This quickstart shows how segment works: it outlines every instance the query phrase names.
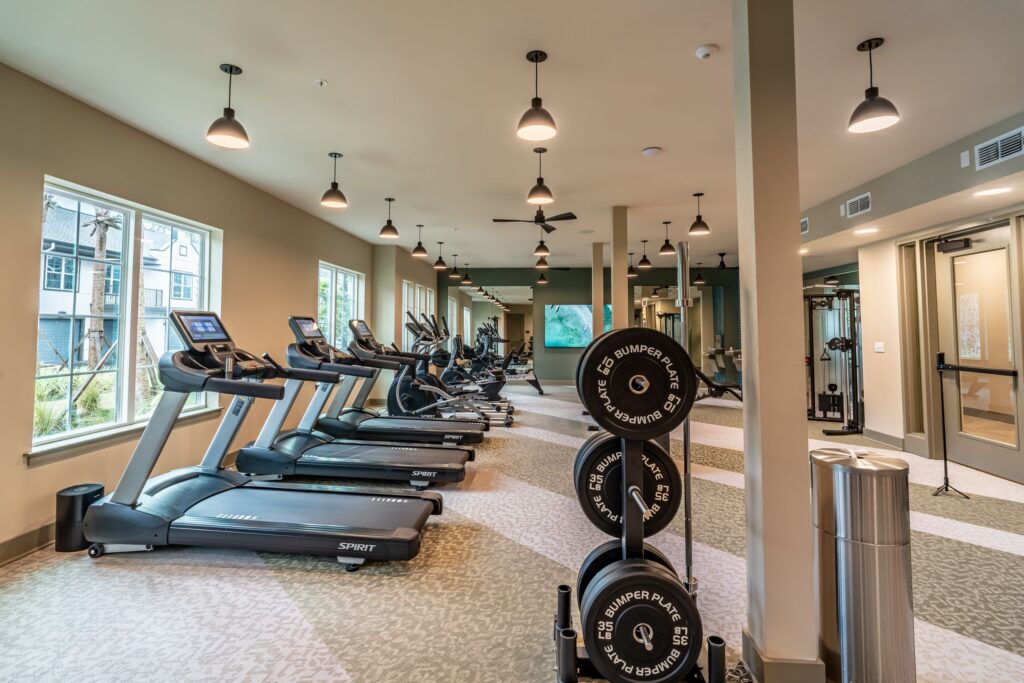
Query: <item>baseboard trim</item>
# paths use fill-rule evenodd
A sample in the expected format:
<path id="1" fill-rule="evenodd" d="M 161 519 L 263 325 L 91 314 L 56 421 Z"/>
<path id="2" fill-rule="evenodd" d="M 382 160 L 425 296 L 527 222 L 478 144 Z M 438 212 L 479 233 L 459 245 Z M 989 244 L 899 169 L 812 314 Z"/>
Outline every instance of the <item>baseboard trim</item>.
<path id="1" fill-rule="evenodd" d="M 13 562 L 25 556 L 52 544 L 54 539 L 54 523 L 45 526 L 0 543 L 0 566 Z"/>
<path id="2" fill-rule="evenodd" d="M 894 436 L 873 430 L 865 429 L 863 431 L 863 437 L 891 446 L 900 450 L 904 450 L 904 442 L 903 438 Z"/>
<path id="3" fill-rule="evenodd" d="M 825 683 L 825 665 L 820 659 L 808 660 L 797 660 L 765 657 L 748 631 L 744 628 L 742 632 L 742 658 L 756 683 Z"/>

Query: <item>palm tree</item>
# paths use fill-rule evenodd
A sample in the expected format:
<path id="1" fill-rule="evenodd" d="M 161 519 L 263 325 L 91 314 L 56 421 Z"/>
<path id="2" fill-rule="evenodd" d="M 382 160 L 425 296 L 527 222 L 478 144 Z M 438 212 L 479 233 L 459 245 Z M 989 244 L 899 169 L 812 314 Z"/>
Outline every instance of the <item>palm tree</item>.
<path id="1" fill-rule="evenodd" d="M 103 336 L 103 317 L 105 305 L 105 286 L 107 238 L 109 229 L 121 229 L 122 216 L 117 214 L 112 215 L 108 209 L 97 207 L 94 219 L 83 224 L 83 227 L 92 226 L 91 236 L 95 236 L 95 258 L 97 262 L 92 265 L 92 283 L 90 303 L 90 315 L 88 327 L 88 350 L 87 367 L 91 370 L 98 370 L 100 340 Z"/>

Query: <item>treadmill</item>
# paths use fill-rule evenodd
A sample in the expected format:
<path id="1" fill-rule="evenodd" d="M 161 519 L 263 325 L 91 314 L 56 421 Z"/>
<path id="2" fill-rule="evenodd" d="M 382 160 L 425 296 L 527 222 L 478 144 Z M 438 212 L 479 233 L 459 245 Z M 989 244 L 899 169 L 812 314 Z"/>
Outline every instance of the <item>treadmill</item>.
<path id="1" fill-rule="evenodd" d="M 422 529 L 429 517 L 442 511 L 442 499 L 437 493 L 397 493 L 303 484 L 262 483 L 224 467 L 228 450 L 256 397 L 278 400 L 285 394 L 283 386 L 261 383 L 265 379 L 283 377 L 328 382 L 337 381 L 338 374 L 307 370 L 287 370 L 236 347 L 215 312 L 171 311 L 170 319 L 188 348 L 164 354 L 159 363 L 159 375 L 165 389 L 115 490 L 89 507 L 83 521 L 84 537 L 90 542 L 89 555 L 95 558 L 109 552 L 149 551 L 155 546 L 173 545 L 241 548 L 262 551 L 335 556 L 351 572 L 367 561 L 409 560 L 419 552 Z M 149 478 L 189 395 L 199 391 L 211 391 L 233 396 L 200 464 Z"/>
<path id="2" fill-rule="evenodd" d="M 423 355 L 390 350 L 378 344 L 363 320 L 351 320 L 350 325 L 356 338 L 350 346 L 353 356 L 323 342 L 303 346 L 314 358 L 331 363 L 346 362 L 358 363 L 374 370 L 372 377 L 363 380 L 351 407 L 344 408 L 358 378 L 341 384 L 325 414 L 315 421 L 315 429 L 335 438 L 350 438 L 360 440 L 428 444 L 469 444 L 482 442 L 484 434 L 489 428 L 488 421 L 398 416 L 381 416 L 363 408 L 371 390 L 382 369 L 397 370 L 403 365 L 413 367 Z M 330 392 L 318 391 L 307 412 L 316 415 L 326 403 Z"/>
<path id="3" fill-rule="evenodd" d="M 458 483 L 465 478 L 466 463 L 474 458 L 474 450 L 467 446 L 426 445 L 404 442 L 371 442 L 348 439 L 336 439 L 314 428 L 323 403 L 334 388 L 331 381 L 316 381 L 316 391 L 296 430 L 282 435 L 281 429 L 307 378 L 300 373 L 285 380 L 283 399 L 275 403 L 255 442 L 239 450 L 236 460 L 236 469 L 263 479 L 297 475 L 304 476 L 406 481 L 421 491 L 433 483 Z M 326 371 L 345 382 L 373 376 L 374 369 L 350 364 L 356 360 L 347 354 L 337 353 L 326 341 L 314 318 L 293 316 L 287 321 L 297 341 L 287 348 L 287 358 L 293 373 L 298 370 Z"/>

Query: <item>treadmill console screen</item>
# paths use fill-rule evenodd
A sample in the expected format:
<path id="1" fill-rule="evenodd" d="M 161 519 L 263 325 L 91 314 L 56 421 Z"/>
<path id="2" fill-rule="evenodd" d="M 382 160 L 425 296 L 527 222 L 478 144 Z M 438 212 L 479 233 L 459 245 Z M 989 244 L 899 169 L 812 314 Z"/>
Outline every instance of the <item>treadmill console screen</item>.
<path id="1" fill-rule="evenodd" d="M 181 314 L 180 318 L 183 324 L 183 332 L 189 337 L 192 347 L 198 343 L 213 342 L 228 342 L 230 338 L 224 329 L 218 317 L 212 314 Z"/>
<path id="2" fill-rule="evenodd" d="M 312 341 L 323 340 L 324 336 L 321 331 L 316 320 L 309 318 L 296 318 L 295 320 L 300 332 L 304 337 L 306 341 Z"/>
<path id="3" fill-rule="evenodd" d="M 372 333 L 364 321 L 360 320 L 355 320 L 350 323 L 353 329 L 359 337 L 369 341 L 374 339 Z"/>

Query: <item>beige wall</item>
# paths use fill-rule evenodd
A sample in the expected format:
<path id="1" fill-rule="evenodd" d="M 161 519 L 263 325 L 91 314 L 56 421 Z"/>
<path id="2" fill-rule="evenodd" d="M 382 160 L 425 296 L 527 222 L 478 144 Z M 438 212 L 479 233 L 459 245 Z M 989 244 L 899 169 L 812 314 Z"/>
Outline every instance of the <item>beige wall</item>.
<path id="1" fill-rule="evenodd" d="M 0 271 L 0 293 L 6 305 L 5 333 L 0 340 L 0 392 L 5 398 L 0 418 L 0 492 L 4 512 L 0 517 L 0 543 L 33 531 L 53 522 L 54 492 L 72 484 L 96 480 L 113 488 L 134 445 L 132 440 L 90 449 L 67 459 L 27 468 L 24 454 L 31 448 L 35 351 L 41 236 L 41 200 L 45 174 L 223 230 L 222 311 L 227 326 L 242 346 L 254 352 L 270 351 L 280 356 L 291 339 L 285 320 L 290 313 L 316 311 L 317 262 L 320 258 L 366 274 L 368 286 L 372 281 L 370 245 L 225 173 L 7 67 L 0 64 L 0 206 L 0 232 L 4 243 L 5 265 Z M 182 425 L 173 435 L 157 470 L 162 471 L 197 461 L 212 433 L 216 421 L 205 420 Z M 268 406 L 258 404 L 240 439 L 253 439 Z M 367 312 L 373 310 L 368 288 Z M 222 154 L 259 153 L 255 150 Z"/>
<path id="2" fill-rule="evenodd" d="M 863 365 L 865 414 L 865 430 L 903 439 L 904 434 L 903 395 L 901 365 L 897 255 L 895 241 L 882 241 L 862 247 L 858 253 L 861 299 Z M 884 344 L 884 352 L 875 352 L 876 341 Z"/>

